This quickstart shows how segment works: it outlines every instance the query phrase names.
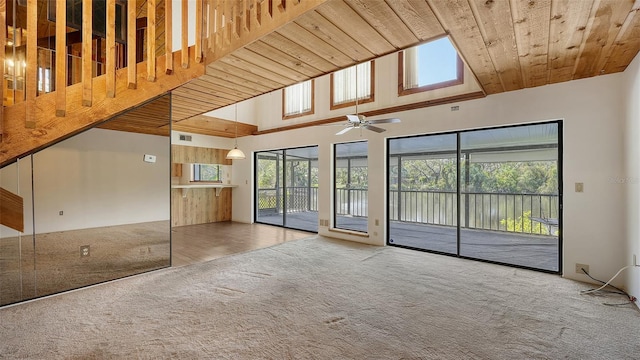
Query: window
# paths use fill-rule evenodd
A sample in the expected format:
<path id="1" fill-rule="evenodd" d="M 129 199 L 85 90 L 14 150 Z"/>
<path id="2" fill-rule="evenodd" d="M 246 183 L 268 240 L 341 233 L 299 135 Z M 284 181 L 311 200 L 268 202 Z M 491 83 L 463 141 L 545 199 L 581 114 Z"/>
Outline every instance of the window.
<path id="1" fill-rule="evenodd" d="M 372 102 L 374 99 L 374 61 L 367 62 L 343 69 L 331 74 L 331 109 L 336 109 L 355 105 L 356 95 L 356 88 L 358 95 L 358 103 Z"/>
<path id="2" fill-rule="evenodd" d="M 447 37 L 444 37 L 439 39 L 399 52 L 399 95 L 404 95 L 451 86 L 463 83 L 463 64 L 455 49 Z"/>
<path id="3" fill-rule="evenodd" d="M 283 89 L 283 119 L 286 119 L 314 113 L 314 90 L 313 92 L 314 84 L 314 80 L 309 80 L 304 82 L 289 86 Z"/>
<path id="4" fill-rule="evenodd" d="M 220 169 L 220 165 L 214 164 L 191 164 L 191 176 L 190 181 L 197 182 L 221 182 Z"/>

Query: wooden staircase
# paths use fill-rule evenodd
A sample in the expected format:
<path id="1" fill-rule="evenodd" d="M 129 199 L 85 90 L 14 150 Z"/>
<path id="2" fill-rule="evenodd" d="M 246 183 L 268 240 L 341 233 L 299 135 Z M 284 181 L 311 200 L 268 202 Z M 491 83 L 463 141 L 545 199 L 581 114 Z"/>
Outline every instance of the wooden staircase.
<path id="1" fill-rule="evenodd" d="M 146 21 L 145 41 L 141 42 L 134 30 L 127 33 L 126 54 L 127 64 L 136 64 L 118 69 L 116 65 L 116 39 L 115 18 L 116 0 L 106 0 L 106 72 L 100 76 L 92 77 L 93 60 L 90 56 L 82 57 L 82 81 L 68 86 L 67 66 L 58 66 L 55 70 L 55 91 L 39 95 L 36 87 L 38 80 L 37 48 L 38 40 L 36 31 L 26 31 L 25 101 L 4 108 L 0 113 L 0 168 L 5 165 L 67 137 L 71 136 L 178 87 L 204 74 L 206 65 L 256 40 L 319 5 L 326 0 L 187 0 L 181 2 L 181 51 L 172 52 L 172 1 L 158 0 L 130 0 L 126 16 L 128 29 L 136 29 L 139 13 L 144 12 Z M 55 53 L 56 63 L 67 64 L 66 1 L 55 1 L 55 49 L 64 49 Z M 38 29 L 38 17 L 43 10 L 38 8 L 43 0 L 27 0 L 26 13 L 27 29 Z M 92 2 L 84 0 L 82 12 L 82 34 L 92 34 Z M 82 53 L 91 54 L 95 35 L 82 37 Z M 7 29 L 7 9 L 5 1 L 0 0 L 1 33 Z M 4 52 L 6 34 L 0 33 L 0 64 L 11 55 Z M 145 60 L 136 62 L 136 54 L 142 52 L 135 45 L 144 43 Z M 190 3 L 195 5 L 195 22 L 186 16 Z M 188 35 L 190 28 L 195 28 L 195 45 L 189 46 Z"/>

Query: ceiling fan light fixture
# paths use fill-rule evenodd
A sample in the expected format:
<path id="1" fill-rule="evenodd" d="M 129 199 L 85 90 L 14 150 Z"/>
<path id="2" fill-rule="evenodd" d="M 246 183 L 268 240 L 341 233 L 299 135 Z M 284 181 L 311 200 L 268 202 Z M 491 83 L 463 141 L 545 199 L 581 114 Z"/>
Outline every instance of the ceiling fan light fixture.
<path id="1" fill-rule="evenodd" d="M 239 149 L 236 147 L 228 152 L 226 159 L 237 160 L 246 158 L 245 154 Z"/>

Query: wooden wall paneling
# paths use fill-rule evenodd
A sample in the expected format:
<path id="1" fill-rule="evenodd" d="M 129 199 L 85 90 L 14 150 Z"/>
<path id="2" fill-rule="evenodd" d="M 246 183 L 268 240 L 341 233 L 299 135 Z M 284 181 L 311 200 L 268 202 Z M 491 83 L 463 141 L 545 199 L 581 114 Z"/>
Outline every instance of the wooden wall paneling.
<path id="1" fill-rule="evenodd" d="M 571 80 L 573 76 L 573 72 L 580 52 L 581 45 L 586 37 L 586 30 L 589 22 L 589 18 L 594 2 L 593 0 L 571 1 L 552 1 L 551 6 L 550 28 L 549 33 L 549 52 L 548 79 L 547 83 L 556 83 Z"/>
<path id="2" fill-rule="evenodd" d="M 55 103 L 56 116 L 62 117 L 66 116 L 67 65 L 66 29 L 66 1 L 56 1 L 56 21 L 55 30 L 56 38 L 55 42 L 56 55 L 55 85 L 56 95 Z"/>
<path id="3" fill-rule="evenodd" d="M 264 93 L 271 91 L 271 88 L 254 82 L 249 81 L 237 75 L 224 72 L 210 66 L 207 66 L 207 74 L 214 77 L 221 79 L 230 83 L 246 87 L 255 91 L 259 94 Z"/>
<path id="4" fill-rule="evenodd" d="M 127 63 L 128 85 L 128 89 L 137 89 L 137 84 L 136 47 L 136 26 L 136 0 L 128 0 L 127 13 Z"/>
<path id="5" fill-rule="evenodd" d="M 35 100 L 37 93 L 37 24 L 37 0 L 27 0 L 27 29 L 26 60 L 25 88 L 27 108 L 25 122 L 25 127 L 31 129 L 36 128 L 35 105 Z M 14 59 L 15 63 L 14 68 L 23 65 L 17 63 L 16 59 Z"/>
<path id="6" fill-rule="evenodd" d="M 268 70 L 283 74 L 298 81 L 304 81 L 322 74 L 320 70 L 305 64 L 298 59 L 280 50 L 269 45 L 262 41 L 257 41 L 241 49 L 235 51 L 233 55 L 248 61 L 257 64 Z M 275 61 L 270 58 L 279 59 Z"/>
<path id="7" fill-rule="evenodd" d="M 115 25 L 115 0 L 107 0 L 106 5 L 106 83 L 106 96 L 110 98 L 114 98 L 116 85 L 115 83 L 116 65 L 116 56 Z"/>
<path id="8" fill-rule="evenodd" d="M 21 232 L 24 232 L 24 211 L 23 198 L 7 190 L 0 188 L 0 224 Z"/>
<path id="9" fill-rule="evenodd" d="M 505 1 L 495 1 L 475 0 L 470 2 L 471 9 L 475 17 L 489 54 L 493 63 L 498 76 L 505 91 L 512 91 L 524 88 L 515 37 L 511 11 L 509 2 Z"/>
<path id="10" fill-rule="evenodd" d="M 355 63 L 353 59 L 343 53 L 339 50 L 321 40 L 316 36 L 294 22 L 276 31 L 279 34 L 287 38 L 302 47 L 317 54 L 340 68 L 346 67 Z"/>
<path id="11" fill-rule="evenodd" d="M 0 0 L 0 64 L 5 64 L 5 56 L 6 34 L 6 0 Z M 0 105 L 0 143 L 2 140 L 4 129 L 4 107 L 2 102 Z M 0 86 L 0 101 L 3 101 L 4 98 L 4 86 Z"/>
<path id="12" fill-rule="evenodd" d="M 179 99 L 184 99 L 184 98 L 196 101 L 201 101 L 199 102 L 207 104 L 210 109 L 212 104 L 217 107 L 225 105 L 222 104 L 227 104 L 235 102 L 241 99 L 229 99 L 230 96 L 226 94 L 222 94 L 226 97 L 217 96 L 212 93 L 195 89 L 192 87 L 188 88 L 182 88 L 171 93 L 175 96 L 179 96 Z"/>
<path id="13" fill-rule="evenodd" d="M 93 14 L 93 1 L 85 1 L 82 5 L 82 84 L 83 89 L 82 96 L 82 106 L 92 106 L 92 86 L 93 78 L 92 74 L 93 64 L 93 28 L 92 24 Z"/>
<path id="14" fill-rule="evenodd" d="M 211 89 L 210 91 L 228 92 L 233 95 L 238 96 L 247 96 L 242 99 L 244 99 L 255 96 L 260 94 L 255 89 L 240 85 L 236 84 L 231 84 L 215 76 L 206 74 L 191 83 L 204 86 Z"/>
<path id="15" fill-rule="evenodd" d="M 157 23 L 156 16 L 156 0 L 147 0 L 147 60 L 147 80 L 153 82 L 156 78 L 156 27 Z"/>
<path id="16" fill-rule="evenodd" d="M 634 4 L 630 1 L 608 0 L 599 0 L 597 8 L 595 12 L 595 18 L 590 19 L 591 23 L 586 39 L 583 43 L 578 61 L 574 70 L 574 79 L 584 78 L 598 75 L 604 72 L 604 66 L 614 48 L 615 40 L 632 8 Z"/>
<path id="17" fill-rule="evenodd" d="M 542 0 L 526 2 L 515 0 L 511 0 L 512 21 L 514 28 L 520 65 L 524 87 L 532 87 L 545 85 L 547 81 L 547 70 L 549 46 L 549 31 L 551 12 L 551 0 Z"/>
<path id="18" fill-rule="evenodd" d="M 228 55 L 220 59 L 217 63 L 227 65 L 232 68 L 230 69 L 237 68 L 252 74 L 257 77 L 264 78 L 279 84 L 283 86 L 289 85 L 295 82 L 295 80 L 280 74 L 269 71 L 259 66 L 252 64 L 232 55 Z"/>
<path id="19" fill-rule="evenodd" d="M 183 197 L 181 189 L 172 189 L 172 226 L 194 225 L 215 222 L 230 221 L 232 212 L 232 192 L 231 188 L 223 188 L 218 196 L 216 196 L 216 189 L 189 189 L 186 197 Z"/>
<path id="20" fill-rule="evenodd" d="M 466 0 L 427 0 L 446 32 L 449 33 L 454 44 L 459 51 L 460 55 L 473 71 L 480 85 L 487 94 L 499 93 L 505 91 L 498 76 L 490 55 L 485 45 L 485 41 L 479 29 L 479 25 L 476 20 L 469 4 Z"/>
<path id="21" fill-rule="evenodd" d="M 214 69 L 220 71 L 220 72 L 231 73 L 253 83 L 261 85 L 265 87 L 272 88 L 279 88 L 283 86 L 292 82 L 292 80 L 288 79 L 285 81 L 276 81 L 266 77 L 256 74 L 248 69 L 246 70 L 242 68 L 231 65 L 228 62 L 218 61 L 209 65 L 208 64 L 208 69 Z"/>
<path id="22" fill-rule="evenodd" d="M 220 149 L 199 147 L 175 145 L 172 145 L 172 163 L 199 163 L 212 164 L 231 165 L 232 161 L 225 158 L 229 149 Z"/>
<path id="23" fill-rule="evenodd" d="M 181 45 L 181 65 L 184 69 L 189 67 L 188 42 L 188 0 L 182 0 L 181 19 L 182 24 Z"/>
<path id="24" fill-rule="evenodd" d="M 354 40 L 363 46 L 370 52 L 378 56 L 389 53 L 397 49 L 373 28 L 363 19 L 348 5 L 342 0 L 331 2 L 331 6 L 325 6 L 319 7 L 315 10 L 325 18 L 329 20 L 346 33 L 352 36 Z"/>
<path id="25" fill-rule="evenodd" d="M 346 55 L 355 61 L 359 62 L 373 58 L 374 54 L 341 30 L 330 21 L 326 19 L 315 11 L 312 11 L 296 19 L 296 23 L 309 31 L 326 43 L 338 49 L 342 49 Z"/>
<path id="26" fill-rule="evenodd" d="M 198 79 L 188 84 L 173 91 L 172 94 L 182 94 L 186 96 L 197 97 L 202 96 L 206 97 L 215 94 L 215 98 L 223 98 L 235 102 L 243 100 L 247 97 L 251 97 L 245 93 L 235 90 L 229 88 L 225 88 L 216 84 L 203 82 Z"/>
<path id="27" fill-rule="evenodd" d="M 620 30 L 618 37 L 615 41 L 615 45 L 607 63 L 604 68 L 606 74 L 623 71 L 634 58 L 637 54 L 638 44 L 640 44 L 640 0 L 636 0 L 632 10 L 628 15 Z"/>
<path id="28" fill-rule="evenodd" d="M 235 122 L 233 121 L 207 117 L 207 116 L 200 115 L 179 121 L 173 123 L 173 129 L 177 131 L 182 131 L 202 134 L 207 135 L 231 138 L 235 138 Z M 258 130 L 256 125 L 242 123 L 238 123 L 238 137 L 245 136 L 254 134 Z M 226 157 L 226 152 L 223 153 Z"/>
<path id="29" fill-rule="evenodd" d="M 433 11 L 425 1 L 396 0 L 387 2 L 387 3 L 412 32 L 420 41 L 424 41 L 439 37 L 445 34 L 444 29 L 437 19 Z"/>
<path id="30" fill-rule="evenodd" d="M 165 12 L 165 54 L 173 54 L 172 29 L 172 1 L 168 0 L 164 0 Z M 165 70 L 166 74 L 172 74 L 173 70 L 173 56 L 165 56 Z"/>
<path id="31" fill-rule="evenodd" d="M 312 73 L 314 68 L 323 73 L 329 73 L 335 70 L 335 65 L 313 52 L 305 48 L 300 46 L 294 42 L 276 32 L 259 40 L 263 43 L 275 49 L 278 49 L 294 58 L 302 61 L 299 66 L 293 63 L 295 69 L 308 65 L 312 68 L 311 71 Z M 346 54 L 355 59 L 366 59 L 368 55 L 374 55 L 351 39 L 350 45 L 346 47 L 350 50 Z M 239 49 L 232 55 L 237 56 Z M 316 32 L 320 31 L 321 27 Z"/>
<path id="32" fill-rule="evenodd" d="M 355 1 L 348 3 L 359 15 L 362 18 L 381 34 L 391 44 L 398 49 L 405 48 L 415 43 L 419 40 L 403 21 L 385 1 L 367 1 L 361 2 Z"/>

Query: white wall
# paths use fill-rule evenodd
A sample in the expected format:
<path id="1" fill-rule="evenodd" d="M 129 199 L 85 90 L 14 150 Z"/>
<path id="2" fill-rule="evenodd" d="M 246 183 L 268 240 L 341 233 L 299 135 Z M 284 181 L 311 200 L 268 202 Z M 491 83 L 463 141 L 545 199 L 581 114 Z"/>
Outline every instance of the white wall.
<path id="1" fill-rule="evenodd" d="M 170 197 L 169 192 L 169 141 L 167 137 L 137 134 L 98 129 L 92 129 L 39 152 L 33 155 L 33 180 L 36 233 L 42 233 L 154 221 L 169 220 Z M 21 172 L 20 181 L 21 193 L 25 195 L 26 223 L 30 224 L 31 210 L 30 192 L 31 188 L 30 162 L 24 160 L 20 165 Z M 14 177 L 15 170 L 4 168 L 2 177 L 3 183 Z M 156 163 L 143 162 L 144 154 L 156 155 Z M 25 228 L 25 234 L 32 234 L 32 226 Z"/>
<path id="2" fill-rule="evenodd" d="M 319 218 L 331 219 L 331 143 L 367 139 L 369 143 L 369 238 L 362 238 L 328 231 L 326 227 L 320 227 L 320 233 L 328 236 L 380 245 L 385 243 L 384 221 L 385 217 L 385 138 L 414 134 L 429 133 L 560 119 L 564 119 L 564 256 L 563 271 L 566 277 L 587 280 L 585 276 L 574 273 L 575 263 L 589 264 L 592 275 L 598 278 L 608 278 L 624 264 L 626 259 L 624 196 L 626 190 L 614 180 L 624 174 L 623 147 L 622 74 L 610 75 L 494 95 L 482 99 L 391 114 L 402 119 L 401 125 L 383 125 L 388 131 L 381 134 L 353 131 L 341 136 L 334 136 L 335 128 L 319 126 L 239 139 L 239 147 L 248 154 L 254 151 L 319 144 L 320 191 Z M 234 162 L 233 177 L 240 186 L 233 191 L 233 220 L 244 222 L 252 222 L 252 159 Z M 584 182 L 584 193 L 573 192 L 575 182 Z M 451 105 L 460 105 L 460 111 L 450 111 Z M 380 226 L 373 225 L 375 219 L 380 219 Z"/>
<path id="3" fill-rule="evenodd" d="M 625 174 L 617 181 L 626 188 L 626 244 L 622 247 L 626 250 L 624 266 L 632 264 L 632 257 L 634 253 L 640 259 L 640 134 L 640 55 L 636 55 L 633 61 L 624 72 L 623 92 L 626 103 L 624 107 L 625 115 L 624 133 L 625 153 Z M 640 267 L 630 268 L 627 274 L 625 286 L 630 294 L 640 297 Z"/>

